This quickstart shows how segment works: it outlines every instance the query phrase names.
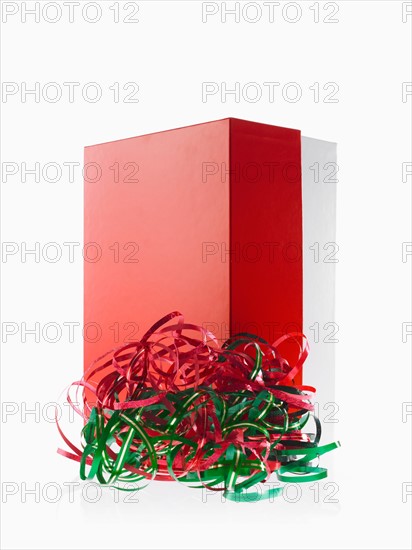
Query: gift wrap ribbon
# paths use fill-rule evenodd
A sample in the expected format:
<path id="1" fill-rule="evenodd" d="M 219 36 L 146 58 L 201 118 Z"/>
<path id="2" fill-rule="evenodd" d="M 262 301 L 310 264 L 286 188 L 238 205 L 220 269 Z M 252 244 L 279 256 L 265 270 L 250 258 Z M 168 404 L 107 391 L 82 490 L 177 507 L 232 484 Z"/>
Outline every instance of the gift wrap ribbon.
<path id="1" fill-rule="evenodd" d="M 327 469 L 312 464 L 323 454 L 339 446 L 339 442 L 319 446 L 322 426 L 313 413 L 314 388 L 306 385 L 293 385 L 293 379 L 301 369 L 308 354 L 308 342 L 300 332 L 283 335 L 271 345 L 259 337 L 246 333 L 237 334 L 220 346 L 215 336 L 200 326 L 185 323 L 182 314 L 173 312 L 161 319 L 138 341 L 128 343 L 109 352 L 95 361 L 81 380 L 71 385 L 82 391 L 82 408 L 68 395 L 68 402 L 84 420 L 81 450 L 65 436 L 56 418 L 58 429 L 70 451 L 58 449 L 60 454 L 80 463 L 80 476 L 83 480 L 95 478 L 102 484 L 133 491 L 144 488 L 152 479 L 183 482 L 192 487 L 224 492 L 226 499 L 249 501 L 255 493 L 258 498 L 269 498 L 280 494 L 282 486 L 262 491 L 258 484 L 265 482 L 274 472 L 280 481 L 288 483 L 312 482 L 326 477 Z M 294 366 L 281 356 L 278 348 L 286 341 L 293 341 L 298 347 L 298 358 Z M 314 434 L 302 431 L 312 415 L 315 426 Z"/>

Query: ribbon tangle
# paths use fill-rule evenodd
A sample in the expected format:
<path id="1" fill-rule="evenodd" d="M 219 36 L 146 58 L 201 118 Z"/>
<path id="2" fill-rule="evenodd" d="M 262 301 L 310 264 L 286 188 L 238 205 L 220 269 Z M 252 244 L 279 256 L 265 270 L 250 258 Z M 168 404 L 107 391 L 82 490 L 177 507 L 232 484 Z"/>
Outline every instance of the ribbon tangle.
<path id="1" fill-rule="evenodd" d="M 69 403 L 85 422 L 82 432 L 82 451 L 71 443 L 57 422 L 58 430 L 71 451 L 58 449 L 59 453 L 80 463 L 81 479 L 96 479 L 103 484 L 115 485 L 118 489 L 133 491 L 143 488 L 151 479 L 184 482 L 194 487 L 223 492 L 226 498 L 239 501 L 272 497 L 281 493 L 282 486 L 263 490 L 261 485 L 275 472 L 279 481 L 298 483 L 326 478 L 327 470 L 311 463 L 319 456 L 339 446 L 338 442 L 320 446 L 321 424 L 314 415 L 311 400 L 315 392 L 313 386 L 293 385 L 293 379 L 301 369 L 308 353 L 308 343 L 300 332 L 284 335 L 271 345 L 259 337 L 244 333 L 231 337 L 221 347 L 213 334 L 199 326 L 185 323 L 181 313 L 173 312 L 161 319 L 138 342 L 131 342 L 102 356 L 94 362 L 81 380 L 72 384 L 82 391 L 83 410 L 68 396 Z M 299 351 L 297 362 L 291 366 L 278 350 L 286 340 L 296 343 Z M 302 430 L 312 415 L 315 422 L 315 433 L 306 433 Z"/>

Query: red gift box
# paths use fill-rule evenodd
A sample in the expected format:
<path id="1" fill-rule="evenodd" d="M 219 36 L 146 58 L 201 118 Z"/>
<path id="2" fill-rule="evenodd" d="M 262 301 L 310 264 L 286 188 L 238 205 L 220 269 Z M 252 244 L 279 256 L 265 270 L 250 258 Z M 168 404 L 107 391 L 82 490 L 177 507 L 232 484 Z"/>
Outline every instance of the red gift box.
<path id="1" fill-rule="evenodd" d="M 236 332 L 252 332 L 271 342 L 280 334 L 302 330 L 302 306 L 303 300 L 301 142 L 301 131 L 229 118 L 222 120 L 85 147 L 85 250 L 84 275 L 85 369 L 100 355 L 126 341 L 138 339 L 157 320 L 170 311 L 180 310 L 188 321 L 209 328 L 221 341 Z"/>

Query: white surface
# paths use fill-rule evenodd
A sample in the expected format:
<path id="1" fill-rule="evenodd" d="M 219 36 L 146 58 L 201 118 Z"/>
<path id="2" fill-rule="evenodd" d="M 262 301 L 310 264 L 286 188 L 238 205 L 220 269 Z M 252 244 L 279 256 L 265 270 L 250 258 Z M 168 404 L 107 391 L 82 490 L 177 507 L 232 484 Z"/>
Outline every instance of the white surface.
<path id="1" fill-rule="evenodd" d="M 316 387 L 315 412 L 323 423 L 321 442 L 326 443 L 331 441 L 334 434 L 333 427 L 339 422 L 339 405 L 335 399 L 335 349 L 339 342 L 339 326 L 335 319 L 335 277 L 336 265 L 339 261 L 339 251 L 336 239 L 336 194 L 339 175 L 337 157 L 336 144 L 325 141 L 302 136 L 302 188 L 303 210 L 303 331 L 307 338 L 310 346 L 310 353 L 304 367 L 304 383 Z"/>
<path id="2" fill-rule="evenodd" d="M 245 505 L 217 502 L 201 503 L 201 496 L 182 486 L 154 484 L 139 495 L 139 503 L 113 503 L 112 494 L 93 505 L 77 495 L 71 504 L 65 494 L 57 504 L 29 497 L 22 503 L 22 484 L 77 481 L 77 466 L 54 453 L 59 441 L 54 425 L 43 418 L 10 416 L 2 424 L 2 482 L 16 483 L 18 492 L 2 506 L 2 546 L 7 549 L 152 548 L 406 549 L 410 547 L 410 502 L 402 503 L 402 483 L 410 482 L 410 422 L 402 423 L 402 402 L 410 402 L 410 342 L 402 343 L 402 323 L 411 321 L 409 280 L 412 258 L 402 263 L 402 241 L 410 241 L 410 179 L 402 182 L 402 163 L 410 161 L 410 98 L 402 103 L 402 82 L 410 81 L 410 24 L 402 22 L 402 2 L 392 1 L 339 2 L 338 24 L 313 23 L 313 2 L 301 2 L 302 18 L 293 24 L 277 16 L 271 23 L 266 15 L 257 23 L 222 21 L 217 15 L 202 23 L 201 2 L 139 2 L 139 24 L 113 23 L 112 1 L 101 3 L 103 15 L 98 23 L 90 24 L 78 17 L 72 24 L 66 17 L 57 23 L 22 21 L 18 14 L 2 26 L 2 79 L 9 82 L 98 82 L 104 93 L 101 101 L 91 104 L 77 94 L 72 104 L 66 98 L 55 103 L 22 101 L 18 93 L 2 104 L 3 162 L 29 163 L 82 162 L 82 146 L 228 116 L 232 116 L 301 129 L 303 134 L 339 143 L 339 182 L 337 186 L 337 239 L 340 249 L 336 273 L 336 320 L 340 327 L 336 355 L 336 400 L 340 408 L 335 433 L 343 445 L 336 453 L 329 481 L 339 485 L 338 504 L 314 502 L 312 490 L 295 505 L 282 500 Z M 21 342 L 21 323 L 82 322 L 82 256 L 77 253 L 72 264 L 66 252 L 58 263 L 20 259 L 18 253 L 3 263 L 3 322 L 16 322 L 20 331 L 2 347 L 2 401 L 43 405 L 56 399 L 64 387 L 79 375 L 82 367 L 82 341 L 79 333 L 71 344 L 66 329 L 57 344 L 28 336 L 26 344 Z M 82 178 L 78 168 L 72 183 L 66 174 L 57 182 L 22 180 L 19 173 L 3 182 L 2 241 L 21 243 L 82 242 Z M 218 93 L 202 102 L 202 82 L 224 82 L 230 87 L 235 83 L 259 82 L 277 81 L 273 103 L 266 93 L 255 103 L 229 96 L 224 103 Z M 139 103 L 114 103 L 111 85 L 136 81 L 139 85 Z M 311 87 L 319 81 L 322 98 L 326 82 L 339 83 L 338 103 L 314 102 Z M 303 91 L 301 100 L 290 104 L 279 92 L 287 82 L 298 82 Z"/>

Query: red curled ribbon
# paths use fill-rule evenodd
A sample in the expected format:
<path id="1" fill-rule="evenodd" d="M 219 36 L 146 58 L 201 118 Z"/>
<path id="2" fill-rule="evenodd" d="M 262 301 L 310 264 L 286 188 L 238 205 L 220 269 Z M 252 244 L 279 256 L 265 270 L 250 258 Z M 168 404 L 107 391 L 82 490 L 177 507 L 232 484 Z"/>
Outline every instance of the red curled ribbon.
<path id="1" fill-rule="evenodd" d="M 97 478 L 100 483 L 113 485 L 124 490 L 142 489 L 151 479 L 186 482 L 194 487 L 222 491 L 227 498 L 234 500 L 250 500 L 249 488 L 266 481 L 274 471 L 280 481 L 295 482 L 312 481 L 326 477 L 327 469 L 312 465 L 313 460 L 339 446 L 339 442 L 320 446 L 321 424 L 314 415 L 311 399 L 316 391 L 312 386 L 290 385 L 308 355 L 308 342 L 300 332 L 284 335 L 271 345 L 259 337 L 244 333 L 232 337 L 220 347 L 214 335 L 200 326 L 185 323 L 180 312 L 173 312 L 161 319 L 138 341 L 129 343 L 106 354 L 95 361 L 81 380 L 72 384 L 83 391 L 83 411 L 79 409 L 68 394 L 68 401 L 76 412 L 84 418 L 82 450 L 67 440 L 57 421 L 58 430 L 71 451 L 58 449 L 59 453 L 80 463 L 81 479 Z M 279 353 L 279 346 L 287 340 L 294 341 L 300 350 L 296 364 L 292 365 Z M 316 430 L 314 434 L 301 432 L 311 415 L 315 420 Z M 257 493 L 260 499 L 278 495 L 282 487 Z"/>

